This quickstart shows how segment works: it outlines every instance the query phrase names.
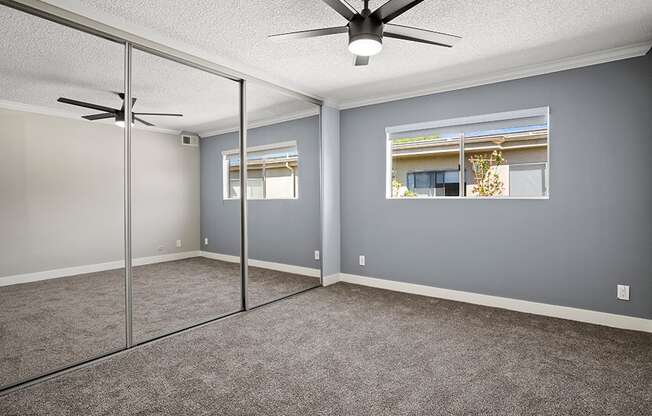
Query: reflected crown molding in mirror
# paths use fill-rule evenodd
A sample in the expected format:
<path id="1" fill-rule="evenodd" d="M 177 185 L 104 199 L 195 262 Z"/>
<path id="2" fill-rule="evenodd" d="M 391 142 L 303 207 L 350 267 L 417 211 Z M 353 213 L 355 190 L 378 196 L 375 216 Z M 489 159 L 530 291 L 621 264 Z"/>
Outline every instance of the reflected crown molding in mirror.
<path id="1" fill-rule="evenodd" d="M 79 118 L 78 114 L 59 110 L 47 107 L 21 103 L 4 100 L 0 100 L 0 109 L 3 109 L 30 113 L 65 118 L 85 123 L 89 122 Z M 177 135 L 181 134 L 181 131 L 174 130 L 157 127 L 134 126 L 132 123 L 132 129 L 141 130 L 152 131 L 167 134 Z M 115 126 L 114 122 L 104 124 L 102 125 Z"/>

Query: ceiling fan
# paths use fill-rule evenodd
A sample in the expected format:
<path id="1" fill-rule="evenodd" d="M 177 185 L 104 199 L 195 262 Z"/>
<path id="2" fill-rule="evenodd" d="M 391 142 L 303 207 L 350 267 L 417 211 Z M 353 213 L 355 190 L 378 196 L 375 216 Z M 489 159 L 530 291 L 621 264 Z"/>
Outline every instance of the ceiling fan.
<path id="1" fill-rule="evenodd" d="M 424 0 L 389 0 L 373 12 L 368 9 L 368 0 L 364 0 L 364 7 L 362 12 L 358 12 L 345 0 L 321 0 L 345 18 L 348 22 L 346 26 L 342 26 L 300 31 L 271 35 L 270 39 L 280 40 L 300 38 L 318 37 L 348 32 L 349 40 L 348 50 L 355 55 L 354 66 L 368 65 L 370 57 L 377 54 L 382 50 L 383 37 L 393 38 L 445 47 L 451 47 L 462 38 L 459 36 L 406 26 L 388 23 L 392 20 L 423 1 Z"/>
<path id="2" fill-rule="evenodd" d="M 103 111 L 102 113 L 84 116 L 81 118 L 92 121 L 111 118 L 114 118 L 116 126 L 125 127 L 125 118 L 124 93 L 116 93 L 123 101 L 121 109 L 116 109 L 99 105 L 61 97 L 57 101 L 62 103 Z M 136 116 L 165 116 L 182 117 L 182 114 L 164 113 L 138 112 L 132 112 L 132 127 L 137 121 L 147 126 L 154 126 L 154 124 L 148 122 Z M 137 98 L 132 98 L 132 109 L 136 102 Z"/>

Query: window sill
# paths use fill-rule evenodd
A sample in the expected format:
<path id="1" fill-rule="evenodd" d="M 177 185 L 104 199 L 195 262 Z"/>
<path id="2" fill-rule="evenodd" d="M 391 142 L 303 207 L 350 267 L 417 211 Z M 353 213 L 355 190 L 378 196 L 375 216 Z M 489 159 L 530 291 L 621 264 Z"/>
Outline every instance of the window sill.
<path id="1" fill-rule="evenodd" d="M 434 197 L 387 197 L 384 199 L 391 200 L 548 200 L 550 199 L 549 195 L 547 196 L 525 197 L 499 196 L 500 197 L 476 197 L 468 196 L 460 197 L 462 196 Z"/>
<path id="2" fill-rule="evenodd" d="M 247 201 L 295 201 L 300 199 L 297 197 L 295 198 L 268 198 L 264 199 L 260 198 L 248 198 Z M 223 198 L 223 201 L 240 201 L 240 198 Z"/>

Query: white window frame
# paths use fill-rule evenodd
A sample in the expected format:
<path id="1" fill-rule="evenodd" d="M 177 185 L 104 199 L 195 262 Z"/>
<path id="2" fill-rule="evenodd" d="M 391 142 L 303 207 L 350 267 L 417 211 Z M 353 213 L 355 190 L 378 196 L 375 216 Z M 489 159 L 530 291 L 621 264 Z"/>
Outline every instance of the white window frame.
<path id="1" fill-rule="evenodd" d="M 386 193 L 385 198 L 389 200 L 492 200 L 498 199 L 505 200 L 550 200 L 550 182 L 549 178 L 550 166 L 550 141 L 551 133 L 550 108 L 546 106 L 534 108 L 455 118 L 385 127 L 386 137 L 385 143 L 386 151 L 386 170 L 385 175 Z M 408 133 L 413 131 L 431 129 L 461 125 L 506 120 L 536 116 L 545 116 L 547 120 L 548 130 L 546 179 L 547 183 L 547 194 L 543 196 L 533 196 L 529 197 L 521 196 L 433 196 L 411 197 L 392 197 L 392 141 L 390 137 L 397 134 Z M 464 166 L 464 137 L 462 133 L 460 142 L 459 161 L 460 167 Z M 464 168 L 460 168 L 459 178 L 460 189 L 462 189 L 465 178 Z"/>
<path id="2" fill-rule="evenodd" d="M 238 201 L 240 197 L 229 197 L 229 192 L 230 186 L 229 182 L 228 161 L 228 157 L 234 155 L 239 155 L 239 148 L 236 148 L 222 151 L 222 175 L 223 201 Z M 292 141 L 278 142 L 263 145 L 247 147 L 247 153 L 252 152 L 271 150 L 290 147 L 297 147 L 297 156 L 300 161 L 300 157 L 296 140 Z M 259 198 L 247 199 L 251 201 L 299 200 L 299 188 L 297 183 L 296 196 L 292 198 Z M 242 196 L 243 188 L 241 183 L 240 195 Z M 243 164 L 241 160 L 241 170 Z"/>

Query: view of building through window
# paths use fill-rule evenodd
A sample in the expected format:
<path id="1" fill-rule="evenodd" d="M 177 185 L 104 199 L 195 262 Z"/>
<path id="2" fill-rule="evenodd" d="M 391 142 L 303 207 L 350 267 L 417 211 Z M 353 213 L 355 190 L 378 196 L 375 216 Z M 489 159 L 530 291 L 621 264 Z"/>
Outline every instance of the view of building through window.
<path id="1" fill-rule="evenodd" d="M 299 158 L 296 143 L 283 143 L 273 146 L 266 146 L 262 149 L 252 148 L 247 152 L 247 199 L 293 199 L 298 197 Z M 224 176 L 228 179 L 224 199 L 238 199 L 240 195 L 240 160 L 238 151 L 235 149 L 224 153 Z"/>
<path id="2" fill-rule="evenodd" d="M 454 197 L 544 197 L 548 195 L 548 124 L 546 115 L 540 115 L 434 128 L 429 128 L 390 134 L 388 148 L 391 152 L 391 198 Z M 461 166 L 463 170 L 464 185 L 460 187 Z"/>
<path id="3" fill-rule="evenodd" d="M 428 136 L 408 137 L 399 138 L 392 141 L 392 164 L 394 197 L 420 197 L 459 196 L 459 163 L 460 137 L 440 137 L 433 134 Z"/>

